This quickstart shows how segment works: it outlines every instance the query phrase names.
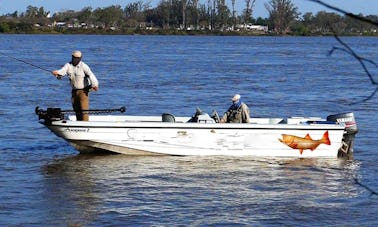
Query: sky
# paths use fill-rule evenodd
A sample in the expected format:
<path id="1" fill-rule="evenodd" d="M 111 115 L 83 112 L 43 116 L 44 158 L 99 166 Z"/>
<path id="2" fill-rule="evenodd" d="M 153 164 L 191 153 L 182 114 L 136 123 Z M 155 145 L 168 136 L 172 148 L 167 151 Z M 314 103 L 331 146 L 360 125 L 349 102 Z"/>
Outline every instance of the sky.
<path id="1" fill-rule="evenodd" d="M 99 7 L 101 8 L 113 5 L 119 5 L 123 8 L 129 3 L 136 2 L 139 0 L 0 0 L 0 15 L 11 13 L 17 11 L 20 13 L 25 11 L 29 5 L 37 7 L 44 7 L 45 11 L 49 11 L 52 13 L 68 10 L 72 10 L 79 11 L 84 8 L 89 6 L 95 9 Z M 364 15 L 378 15 L 378 0 L 323 0 L 323 2 L 332 5 L 349 12 L 357 14 L 361 13 Z M 299 11 L 302 15 L 307 12 L 311 12 L 315 14 L 320 11 L 324 11 L 333 12 L 333 11 L 308 0 L 292 0 L 293 4 L 298 7 Z M 268 17 L 268 13 L 264 5 L 266 3 L 270 0 L 256 0 L 256 4 L 254 10 L 255 11 L 253 17 Z M 239 15 L 245 7 L 245 0 L 236 0 L 236 9 Z M 151 7 L 156 7 L 161 0 L 141 0 L 144 2 L 151 2 Z M 231 0 L 226 0 L 227 5 L 231 8 Z M 206 3 L 207 5 L 208 0 L 198 0 L 202 3 Z"/>

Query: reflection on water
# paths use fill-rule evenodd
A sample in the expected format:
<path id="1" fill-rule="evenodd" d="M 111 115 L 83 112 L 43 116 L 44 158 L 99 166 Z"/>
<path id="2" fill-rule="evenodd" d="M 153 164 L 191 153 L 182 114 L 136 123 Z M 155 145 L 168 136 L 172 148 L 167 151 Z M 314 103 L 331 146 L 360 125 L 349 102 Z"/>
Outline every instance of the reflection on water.
<path id="1" fill-rule="evenodd" d="M 306 219 L 321 218 L 325 224 L 333 220 L 331 215 L 343 206 L 346 200 L 358 196 L 360 189 L 354 180 L 360 166 L 356 161 L 304 159 L 264 159 L 217 157 L 130 157 L 122 155 L 78 155 L 72 157 L 56 160 L 44 167 L 45 196 L 46 214 L 51 222 L 62 220 L 69 224 L 92 224 L 99 220 L 108 221 L 114 224 L 149 224 L 154 223 L 191 224 L 245 224 L 249 223 L 274 224 L 294 222 L 298 215 L 306 213 Z M 310 211 L 316 207 L 316 212 Z M 325 211 L 318 209 L 323 207 Z"/>
<path id="2" fill-rule="evenodd" d="M 99 207 L 102 203 L 99 196 L 97 194 L 95 182 L 92 165 L 94 159 L 84 156 L 76 156 L 58 160 L 44 167 L 44 194 L 43 198 L 46 211 L 46 219 L 58 223 L 66 222 L 68 224 L 88 224 L 94 221 Z"/>

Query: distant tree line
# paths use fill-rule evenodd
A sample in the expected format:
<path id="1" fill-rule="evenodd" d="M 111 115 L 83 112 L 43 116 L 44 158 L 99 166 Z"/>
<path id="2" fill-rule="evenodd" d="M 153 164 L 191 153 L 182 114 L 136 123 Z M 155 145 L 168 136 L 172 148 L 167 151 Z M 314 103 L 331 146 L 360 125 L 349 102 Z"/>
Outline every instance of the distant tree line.
<path id="1" fill-rule="evenodd" d="M 161 0 L 154 9 L 149 3 L 139 0 L 128 4 L 124 7 L 117 5 L 101 8 L 86 7 L 79 11 L 69 10 L 52 14 L 42 7 L 28 6 L 25 12 L 15 12 L 0 16 L 0 33 L 34 33 L 38 32 L 57 33 L 134 33 L 163 32 L 167 33 L 180 31 L 186 33 L 212 33 L 216 32 L 245 33 L 247 29 L 244 25 L 250 24 L 266 26 L 270 29 L 262 32 L 264 34 L 293 35 L 331 35 L 335 33 L 342 35 L 378 35 L 376 26 L 353 19 L 344 15 L 322 11 L 315 14 L 309 12 L 302 15 L 298 12 L 298 8 L 289 0 L 271 0 L 264 5 L 269 14 L 268 18 L 255 18 L 253 12 L 256 0 L 244 0 L 245 8 L 240 15 L 236 15 L 235 0 L 231 0 L 231 7 L 227 5 L 225 0 L 205 0 L 201 3 L 197 0 Z M 369 15 L 365 17 L 378 22 L 378 15 Z"/>

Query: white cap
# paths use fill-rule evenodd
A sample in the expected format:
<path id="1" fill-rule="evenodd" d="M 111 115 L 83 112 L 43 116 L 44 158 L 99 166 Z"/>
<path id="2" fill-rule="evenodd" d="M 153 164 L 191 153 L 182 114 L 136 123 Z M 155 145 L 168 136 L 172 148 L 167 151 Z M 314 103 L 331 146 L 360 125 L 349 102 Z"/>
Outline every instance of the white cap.
<path id="1" fill-rule="evenodd" d="M 72 56 L 75 57 L 79 58 L 82 57 L 82 53 L 80 51 L 76 50 L 72 52 Z"/>
<path id="2" fill-rule="evenodd" d="M 235 94 L 232 99 L 232 101 L 236 101 L 240 100 L 241 96 L 239 94 Z"/>

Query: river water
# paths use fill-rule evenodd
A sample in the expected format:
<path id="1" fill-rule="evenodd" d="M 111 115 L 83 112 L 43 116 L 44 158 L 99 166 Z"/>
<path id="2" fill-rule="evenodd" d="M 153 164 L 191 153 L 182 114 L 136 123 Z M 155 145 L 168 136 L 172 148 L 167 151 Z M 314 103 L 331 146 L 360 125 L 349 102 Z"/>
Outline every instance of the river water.
<path id="1" fill-rule="evenodd" d="M 337 51 L 329 57 L 328 52 L 334 47 L 344 47 L 332 37 L 236 37 L 214 36 L 117 36 L 75 35 L 0 35 L 0 226 L 112 226 L 151 225 L 155 226 L 184 225 L 198 226 L 209 225 L 230 225 L 249 226 L 253 225 L 350 226 L 373 226 L 378 224 L 377 129 L 377 95 L 365 102 L 360 101 L 372 94 L 375 88 L 357 60 L 344 51 Z M 234 93 L 241 93 L 243 101 L 249 105 L 252 116 L 262 117 L 315 116 L 325 117 L 329 114 L 351 111 L 355 113 L 359 129 L 356 139 L 354 159 L 348 160 L 298 159 L 258 159 L 251 157 L 130 157 L 120 155 L 81 155 L 64 141 L 56 137 L 39 123 L 34 111 L 35 106 L 70 108 L 70 89 L 67 79 L 57 80 L 49 73 L 27 63 L 49 70 L 57 69 L 70 59 L 71 52 L 77 48 L 83 52 L 85 62 L 90 65 L 100 82 L 100 91 L 91 93 L 91 107 L 99 109 L 126 106 L 128 114 L 159 115 L 163 112 L 191 116 L 197 106 L 209 114 L 214 109 L 221 113 L 226 110 Z M 341 37 L 361 57 L 377 61 L 378 51 L 378 38 L 364 37 Z M 378 81 L 378 68 L 366 61 L 368 70 Z"/>

